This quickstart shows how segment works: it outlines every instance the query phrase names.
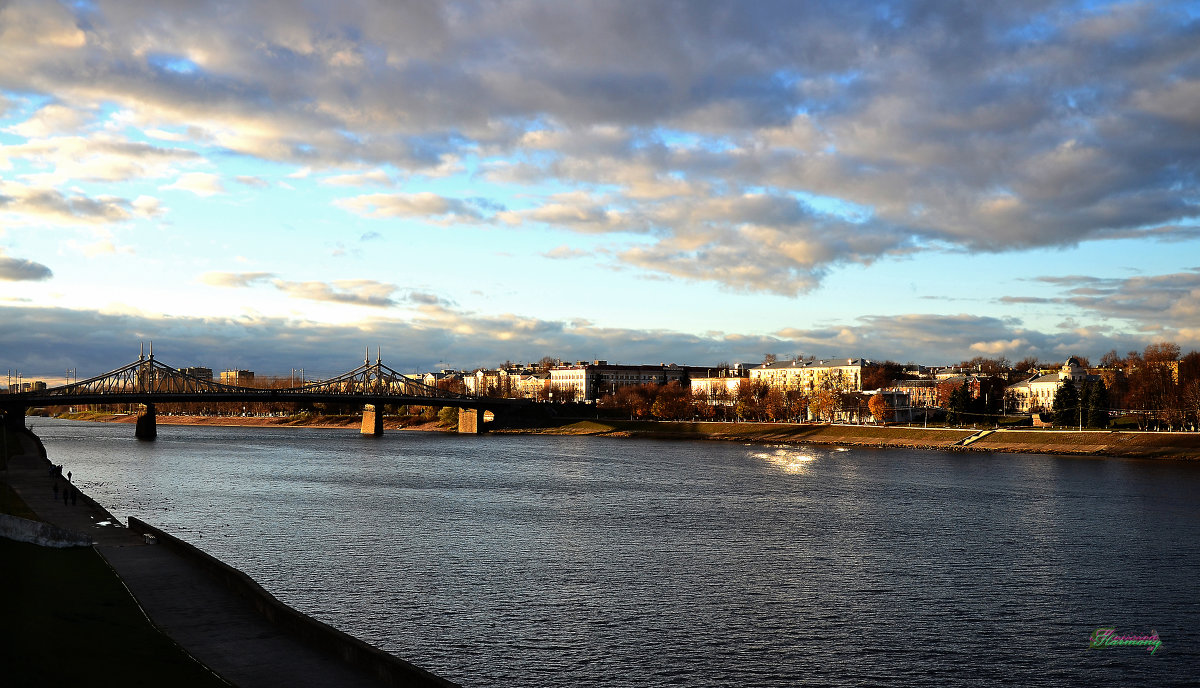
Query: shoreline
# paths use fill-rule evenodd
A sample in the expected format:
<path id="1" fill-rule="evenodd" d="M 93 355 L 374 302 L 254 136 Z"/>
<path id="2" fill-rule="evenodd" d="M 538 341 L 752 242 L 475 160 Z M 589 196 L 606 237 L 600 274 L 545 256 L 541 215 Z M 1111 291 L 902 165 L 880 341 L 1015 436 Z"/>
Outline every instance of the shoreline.
<path id="1" fill-rule="evenodd" d="M 786 443 L 873 448 L 899 448 L 965 452 L 1023 453 L 1048 455 L 1171 460 L 1200 460 L 1200 433 L 1176 433 L 1102 430 L 1018 429 L 925 428 L 904 426 L 762 423 L 720 423 L 712 422 L 579 420 L 550 430 L 494 430 L 499 433 L 516 432 L 667 439 L 694 439 L 759 443 Z"/>
<path id="2" fill-rule="evenodd" d="M 867 448 L 897 448 L 973 452 L 988 452 L 1190 461 L 1200 459 L 1200 432 L 1156 432 L 1119 430 L 1020 429 L 925 428 L 902 425 L 858 425 L 619 420 L 566 418 L 553 425 L 486 429 L 489 434 L 532 434 L 694 440 L 857 446 Z M 258 417 L 161 415 L 156 419 L 159 425 L 241 427 L 356 428 L 361 426 L 361 416 Z M 414 423 L 411 418 L 384 417 L 384 429 L 455 433 L 436 421 Z M 96 422 L 136 423 L 136 415 L 90 414 L 84 418 L 63 418 Z"/>

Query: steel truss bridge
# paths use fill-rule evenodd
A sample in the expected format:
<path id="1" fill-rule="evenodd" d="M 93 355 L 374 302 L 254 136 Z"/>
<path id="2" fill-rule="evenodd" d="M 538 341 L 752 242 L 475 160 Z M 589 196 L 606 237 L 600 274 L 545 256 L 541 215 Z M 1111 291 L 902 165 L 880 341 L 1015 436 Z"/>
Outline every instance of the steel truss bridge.
<path id="1" fill-rule="evenodd" d="M 467 418 L 460 410 L 460 432 L 478 432 L 484 410 L 498 416 L 502 411 L 532 406 L 529 400 L 480 397 L 443 390 L 404 375 L 383 364 L 379 358 L 373 363 L 367 357 L 358 368 L 332 378 L 291 387 L 270 389 L 230 385 L 188 375 L 155 359 L 152 351 L 149 356 L 139 355 L 138 360 L 104 374 L 81 381 L 36 391 L 0 395 L 0 407 L 4 412 L 6 426 L 16 428 L 23 427 L 27 408 L 100 404 L 143 404 L 147 409 L 138 420 L 137 437 L 151 438 L 155 435 L 154 404 L 169 403 L 232 402 L 338 403 L 361 404 L 364 408 L 363 433 L 379 435 L 382 431 L 382 411 L 377 412 L 375 406 L 384 404 L 454 407 L 471 412 Z"/>

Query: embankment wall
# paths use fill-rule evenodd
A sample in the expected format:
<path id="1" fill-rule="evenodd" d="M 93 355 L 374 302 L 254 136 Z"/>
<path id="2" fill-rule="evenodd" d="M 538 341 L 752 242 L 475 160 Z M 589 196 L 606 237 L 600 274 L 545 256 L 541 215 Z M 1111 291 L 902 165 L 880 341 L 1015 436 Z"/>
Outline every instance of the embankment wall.
<path id="1" fill-rule="evenodd" d="M 278 628 L 324 650 L 339 656 L 344 660 L 369 672 L 388 685 L 397 686 L 423 685 L 436 686 L 453 686 L 454 684 L 308 616 L 281 602 L 245 574 L 188 543 L 134 517 L 129 517 L 129 528 L 135 533 L 154 536 L 160 546 L 166 546 L 210 573 L 230 589 L 250 602 L 256 610 Z"/>

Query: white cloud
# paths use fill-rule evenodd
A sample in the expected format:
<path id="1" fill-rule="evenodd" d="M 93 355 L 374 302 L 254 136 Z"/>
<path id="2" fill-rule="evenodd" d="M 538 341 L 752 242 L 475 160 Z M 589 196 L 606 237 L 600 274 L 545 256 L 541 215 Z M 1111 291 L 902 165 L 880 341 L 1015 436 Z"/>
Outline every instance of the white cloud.
<path id="1" fill-rule="evenodd" d="M 178 190 L 187 191 L 202 197 L 206 197 L 226 193 L 219 175 L 208 173 L 187 173 L 182 175 L 172 184 L 160 187 L 161 190 Z"/>

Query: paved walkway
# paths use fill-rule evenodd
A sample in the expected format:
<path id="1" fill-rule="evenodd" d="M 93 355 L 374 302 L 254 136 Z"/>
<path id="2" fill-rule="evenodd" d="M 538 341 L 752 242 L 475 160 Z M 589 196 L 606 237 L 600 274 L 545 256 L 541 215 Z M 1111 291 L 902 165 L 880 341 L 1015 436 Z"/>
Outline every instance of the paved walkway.
<path id="1" fill-rule="evenodd" d="M 34 447 L 23 456 L 9 458 L 8 483 L 41 518 L 61 528 L 92 535 L 96 550 L 107 560 L 154 623 L 195 658 L 229 682 L 241 688 L 312 686 L 378 687 L 381 681 L 329 654 L 281 632 L 243 600 L 211 576 L 165 546 L 144 544 L 143 539 L 123 527 L 100 524 L 114 520 L 106 510 L 81 495 L 75 505 L 63 503 L 62 492 L 67 480 L 50 476 L 49 467 Z M 56 479 L 61 489 L 56 499 L 53 486 Z"/>

